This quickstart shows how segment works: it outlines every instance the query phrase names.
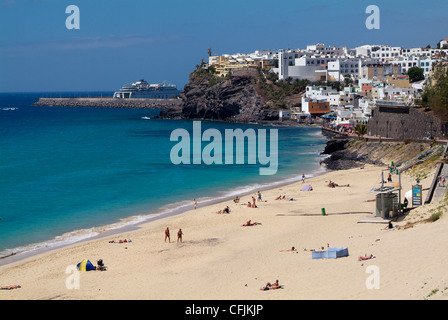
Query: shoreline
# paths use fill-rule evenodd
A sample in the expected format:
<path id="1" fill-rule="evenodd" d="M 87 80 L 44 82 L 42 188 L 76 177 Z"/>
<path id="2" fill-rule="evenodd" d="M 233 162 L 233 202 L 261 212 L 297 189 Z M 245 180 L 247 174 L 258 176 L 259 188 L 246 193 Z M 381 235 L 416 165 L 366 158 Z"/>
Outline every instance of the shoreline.
<path id="1" fill-rule="evenodd" d="M 442 265 L 448 255 L 443 249 L 447 221 L 443 216 L 440 222 L 420 225 L 410 229 L 383 230 L 385 225 L 374 223 L 359 223 L 365 213 L 373 211 L 375 206 L 369 199 L 374 197 L 370 188 L 385 166 L 367 165 L 363 168 L 329 171 L 308 180 L 314 190 L 310 192 L 301 191 L 301 180 L 262 191 L 263 199 L 255 210 L 244 205 L 252 194 L 241 196 L 241 205 L 225 200 L 176 215 L 144 223 L 136 230 L 75 244 L 8 265 L 0 267 L 0 285 L 21 285 L 21 289 L 1 292 L 0 299 L 85 299 L 216 300 L 267 299 L 271 300 L 324 299 L 423 299 L 435 288 L 441 288 L 439 298 L 447 284 L 448 275 Z M 106 272 L 81 273 L 81 289 L 69 290 L 65 285 L 67 276 L 64 272 L 68 266 L 86 258 L 94 263 L 99 258 L 103 259 L 108 268 Z M 311 260 L 311 251 L 327 247 L 347 247 L 350 253 L 347 258 Z M 366 265 L 378 265 L 381 269 L 381 290 L 366 290 Z M 173 236 L 170 242 L 163 242 L 163 231 L 168 225 L 174 234 L 180 226 L 184 233 L 184 241 L 179 244 Z M 259 291 L 260 287 L 276 279 L 286 286 L 283 290 L 268 292 Z M 326 184 L 328 179 L 341 183 L 350 183 L 350 187 L 329 188 Z M 371 261 L 358 262 L 356 256 L 372 253 L 377 257 Z M 106 241 L 117 237 L 133 240 L 126 244 L 112 244 Z M 405 191 L 413 184 L 413 178 L 406 176 L 401 178 Z M 274 200 L 281 192 L 298 201 Z M 248 219 L 262 224 L 252 227 L 240 227 Z M 217 214 L 226 204 L 232 208 L 230 214 Z M 434 207 L 430 205 L 416 208 L 416 212 Z M 328 215 L 324 216 L 319 211 L 322 206 L 326 207 Z M 297 248 L 297 252 L 286 252 L 292 245 Z M 422 184 L 429 184 L 432 177 L 428 177 Z M 407 270 L 406 275 L 402 273 L 403 267 Z"/>
<path id="2" fill-rule="evenodd" d="M 50 239 L 13 248 L 4 249 L 3 252 L 11 251 L 10 255 L 0 257 L 0 267 L 9 265 L 30 258 L 56 250 L 62 249 L 68 246 L 75 245 L 123 233 L 135 231 L 139 230 L 142 225 L 157 220 L 167 218 L 190 211 L 192 206 L 192 199 L 166 204 L 147 213 L 125 217 L 113 223 L 70 231 Z M 277 187 L 286 186 L 301 180 L 301 176 L 297 175 L 292 175 L 260 185 L 255 183 L 236 187 L 236 189 L 218 190 L 214 198 L 198 198 L 198 207 L 209 206 L 214 205 L 221 202 L 233 200 L 236 195 L 240 196 L 246 196 L 255 192 L 270 190 Z M 331 170 L 320 167 L 307 177 L 315 177 L 324 174 Z M 59 244 L 57 239 L 63 238 L 65 234 L 69 236 Z M 76 241 L 76 234 L 80 234 L 82 239 Z M 93 235 L 84 234 L 92 232 L 97 233 Z"/>

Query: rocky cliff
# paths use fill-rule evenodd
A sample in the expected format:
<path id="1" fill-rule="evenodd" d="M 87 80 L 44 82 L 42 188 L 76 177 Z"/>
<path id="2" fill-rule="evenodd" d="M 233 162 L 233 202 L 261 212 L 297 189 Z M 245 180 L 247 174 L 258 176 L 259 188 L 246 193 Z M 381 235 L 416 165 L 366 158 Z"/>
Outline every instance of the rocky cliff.
<path id="1" fill-rule="evenodd" d="M 259 90 L 256 85 L 256 80 L 259 75 L 258 72 L 251 72 L 239 72 L 231 76 L 224 78 L 218 78 L 208 73 L 194 74 L 190 77 L 190 81 L 184 88 L 180 96 L 183 102 L 181 113 L 181 117 L 187 119 L 198 119 L 221 120 L 236 122 L 247 122 L 270 121 L 278 119 L 278 110 L 274 110 L 267 106 Z M 160 115 L 166 117 L 171 116 L 167 113 Z"/>

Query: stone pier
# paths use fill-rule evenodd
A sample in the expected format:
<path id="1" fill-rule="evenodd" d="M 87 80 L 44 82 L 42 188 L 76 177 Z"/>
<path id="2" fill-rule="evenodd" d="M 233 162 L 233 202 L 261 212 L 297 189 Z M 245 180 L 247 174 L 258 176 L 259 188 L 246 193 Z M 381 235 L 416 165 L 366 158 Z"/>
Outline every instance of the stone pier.
<path id="1" fill-rule="evenodd" d="M 34 106 L 67 107 L 89 107 L 114 108 L 159 109 L 163 109 L 182 108 L 182 100 L 178 99 L 120 99 L 109 97 L 100 97 L 94 98 L 88 97 L 90 98 L 39 98 L 39 100 L 33 104 Z"/>

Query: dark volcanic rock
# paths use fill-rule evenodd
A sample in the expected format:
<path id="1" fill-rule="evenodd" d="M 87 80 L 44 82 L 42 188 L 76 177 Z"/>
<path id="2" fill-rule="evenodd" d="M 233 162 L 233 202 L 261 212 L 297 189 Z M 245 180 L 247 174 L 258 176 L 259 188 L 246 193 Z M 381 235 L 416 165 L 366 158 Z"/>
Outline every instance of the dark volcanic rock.
<path id="1" fill-rule="evenodd" d="M 346 144 L 348 143 L 348 140 L 329 140 L 324 150 L 321 154 L 331 154 L 334 152 L 338 151 L 343 150 L 346 148 Z"/>
<path id="2" fill-rule="evenodd" d="M 359 159 L 354 155 L 350 152 L 342 151 L 337 151 L 333 153 L 332 153 L 330 157 L 327 158 L 322 162 L 326 164 L 327 169 L 334 170 L 343 170 L 361 166 L 362 164 L 360 161 L 363 159 Z"/>
<path id="3" fill-rule="evenodd" d="M 329 154 L 330 156 L 323 161 L 327 168 L 331 170 L 343 170 L 362 166 L 365 162 L 370 161 L 366 156 L 357 153 L 353 151 L 347 150 L 347 144 L 349 140 L 329 140 L 324 150 L 321 154 Z"/>
<path id="4" fill-rule="evenodd" d="M 262 98 L 257 92 L 254 85 L 254 80 L 257 76 L 257 72 L 240 72 L 233 75 L 228 79 L 219 81 L 217 84 L 211 85 L 213 78 L 211 75 L 206 75 L 190 81 L 184 88 L 180 96 L 183 102 L 182 113 L 182 117 L 188 119 L 198 119 L 221 120 L 240 122 L 253 122 L 267 120 L 278 120 L 278 111 L 272 110 L 266 106 Z"/>

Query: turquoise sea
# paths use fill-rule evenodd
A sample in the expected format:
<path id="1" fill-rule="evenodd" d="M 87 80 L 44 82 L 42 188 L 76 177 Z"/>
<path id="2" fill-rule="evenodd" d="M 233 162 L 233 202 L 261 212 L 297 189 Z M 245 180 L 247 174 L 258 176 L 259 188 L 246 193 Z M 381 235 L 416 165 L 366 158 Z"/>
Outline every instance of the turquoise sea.
<path id="1" fill-rule="evenodd" d="M 275 127 L 258 124 L 236 124 L 208 121 L 201 121 L 202 131 L 213 127 L 224 134 L 224 129 L 278 129 L 278 172 L 271 176 L 259 175 L 260 164 L 208 165 L 204 164 L 174 165 L 170 159 L 170 151 L 177 142 L 170 141 L 171 131 L 182 128 L 192 132 L 193 122 L 184 120 L 144 119 L 158 114 L 159 110 L 97 108 L 41 107 L 30 106 L 41 96 L 112 95 L 107 93 L 0 93 L 0 237 L 0 258 L 14 254 L 19 255 L 68 244 L 166 215 L 191 209 L 193 199 L 197 198 L 199 206 L 221 199 L 259 190 L 281 183 L 300 180 L 303 172 L 308 176 L 316 175 L 324 170 L 319 166 L 320 155 L 327 140 L 316 127 Z"/>

